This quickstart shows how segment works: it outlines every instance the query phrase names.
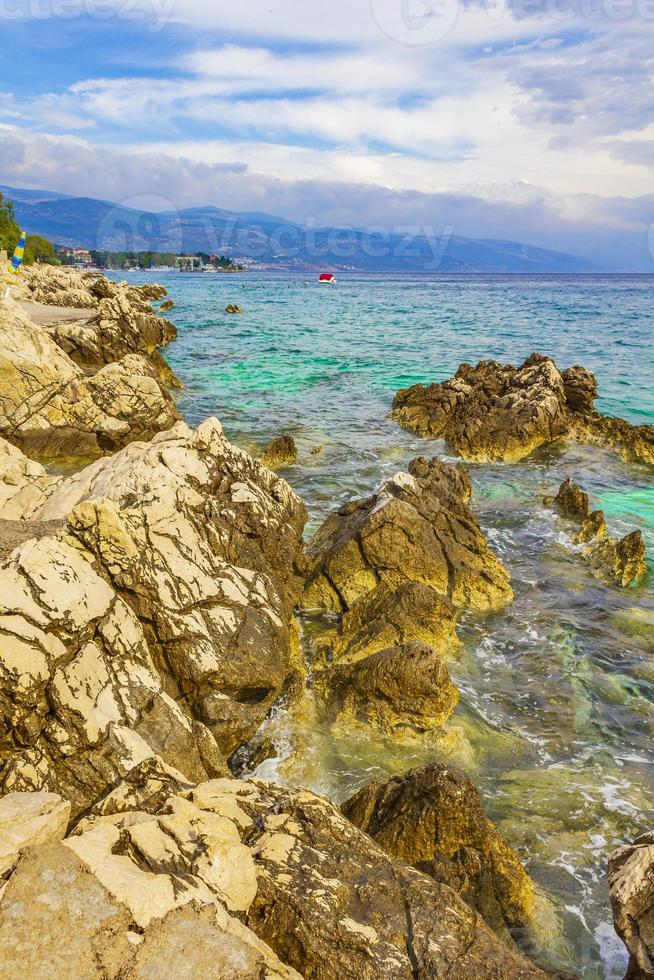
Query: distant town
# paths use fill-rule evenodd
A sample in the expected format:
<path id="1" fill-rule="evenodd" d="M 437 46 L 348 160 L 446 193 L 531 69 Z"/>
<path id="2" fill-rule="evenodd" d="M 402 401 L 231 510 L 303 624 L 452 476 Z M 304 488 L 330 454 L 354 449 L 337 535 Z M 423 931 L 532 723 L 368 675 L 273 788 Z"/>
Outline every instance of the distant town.
<path id="1" fill-rule="evenodd" d="M 57 259 L 63 265 L 79 268 L 92 268 L 128 271 L 150 269 L 177 269 L 184 272 L 233 272 L 246 271 L 248 265 L 247 260 L 236 261 L 225 255 L 210 254 L 201 252 L 185 254 L 166 253 L 150 251 L 132 252 L 116 252 L 95 250 L 78 247 L 58 246 L 55 250 Z"/>

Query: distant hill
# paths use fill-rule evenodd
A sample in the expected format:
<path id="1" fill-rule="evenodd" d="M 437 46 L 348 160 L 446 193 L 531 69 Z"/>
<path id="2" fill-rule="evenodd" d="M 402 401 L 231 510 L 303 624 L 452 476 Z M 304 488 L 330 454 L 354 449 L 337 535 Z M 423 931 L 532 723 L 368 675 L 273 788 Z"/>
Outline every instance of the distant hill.
<path id="1" fill-rule="evenodd" d="M 114 251 L 156 251 L 225 253 L 286 269 L 310 269 L 327 268 L 382 272 L 403 271 L 552 273 L 598 271 L 595 267 L 583 259 L 567 254 L 509 241 L 466 238 L 454 235 L 434 236 L 393 232 L 382 234 L 377 230 L 310 227 L 260 212 L 233 212 L 211 206 L 189 208 L 174 212 L 143 212 L 105 201 L 84 197 L 73 197 L 46 191 L 18 189 L 0 185 L 0 190 L 14 202 L 17 219 L 27 232 L 43 235 L 58 244 Z"/>

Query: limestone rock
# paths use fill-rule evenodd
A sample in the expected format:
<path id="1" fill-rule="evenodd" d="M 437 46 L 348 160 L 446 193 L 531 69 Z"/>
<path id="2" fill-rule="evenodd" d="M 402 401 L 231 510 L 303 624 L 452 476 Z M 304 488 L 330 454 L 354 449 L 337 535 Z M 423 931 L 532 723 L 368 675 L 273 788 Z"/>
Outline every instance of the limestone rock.
<path id="1" fill-rule="evenodd" d="M 451 603 L 429 586 L 416 582 L 407 582 L 394 589 L 382 582 L 371 592 L 361 597 L 342 617 L 339 631 L 325 652 L 327 661 L 342 664 L 352 663 L 381 650 L 418 641 L 431 646 L 445 659 L 452 659 L 459 653 L 460 643 L 455 630 L 457 613 Z"/>
<path id="2" fill-rule="evenodd" d="M 259 885 L 256 897 L 247 914 L 246 923 L 286 961 L 304 974 L 331 980 L 400 980 L 404 978 L 457 976 L 457 980 L 471 980 L 483 976 L 515 980 L 544 977 L 541 971 L 508 948 L 450 888 L 393 859 L 343 817 L 333 805 L 313 794 L 258 782 L 234 782 L 239 805 L 254 823 L 246 839 L 255 859 Z"/>
<path id="3" fill-rule="evenodd" d="M 116 362 L 108 364 L 87 380 L 86 385 L 95 403 L 102 410 L 130 426 L 130 441 L 151 439 L 155 434 L 170 429 L 181 417 L 178 409 L 163 387 L 152 364 L 141 354 L 130 354 Z"/>
<path id="4" fill-rule="evenodd" d="M 557 494 L 553 502 L 559 511 L 568 516 L 583 519 L 589 516 L 590 511 L 589 500 L 589 496 L 576 484 L 568 477 L 560 486 Z"/>
<path id="5" fill-rule="evenodd" d="M 623 419 L 609 417 L 595 412 L 589 415 L 569 414 L 569 435 L 579 441 L 602 446 L 608 445 L 617 450 L 623 459 L 654 465 L 654 425 L 635 425 Z"/>
<path id="6" fill-rule="evenodd" d="M 561 485 L 553 503 L 565 515 L 582 523 L 575 539 L 577 544 L 584 544 L 582 556 L 593 572 L 622 587 L 626 587 L 641 580 L 647 574 L 646 551 L 645 544 L 640 530 L 636 530 L 616 541 L 609 536 L 606 520 L 602 511 L 590 511 L 589 496 L 568 477 Z"/>
<path id="7" fill-rule="evenodd" d="M 348 727 L 359 724 L 373 727 L 390 736 L 404 738 L 439 731 L 458 703 L 459 694 L 450 677 L 447 668 L 433 648 L 424 643 L 414 642 L 373 653 L 352 663 L 340 663 L 315 676 L 314 683 L 327 703 L 326 717 Z"/>
<path id="8" fill-rule="evenodd" d="M 479 792 L 471 781 L 462 773 L 448 767 L 431 766 L 416 769 L 383 783 L 373 783 L 365 787 L 343 805 L 343 813 L 390 855 L 413 865 L 459 893 L 466 903 L 480 912 L 489 926 L 498 934 L 506 936 L 509 929 L 529 927 L 534 916 L 534 888 L 516 854 L 487 818 Z"/>
<path id="9" fill-rule="evenodd" d="M 624 420 L 601 415 L 592 407 L 598 393 L 595 375 L 578 365 L 561 372 L 550 358 L 534 353 L 518 368 L 493 361 L 480 361 L 475 367 L 462 363 L 453 378 L 439 384 L 419 385 L 399 391 L 394 398 L 391 416 L 404 427 L 423 436 L 442 437 L 457 454 L 470 461 L 519 461 L 540 446 L 565 437 L 615 448 L 626 459 L 654 463 L 654 426 L 636 426 Z"/>
<path id="10" fill-rule="evenodd" d="M 585 368 L 577 365 L 569 368 L 561 372 L 566 400 L 566 406 L 569 412 L 578 413 L 582 415 L 591 415 L 594 411 L 594 402 L 598 396 L 598 388 L 595 376 Z"/>
<path id="11" fill-rule="evenodd" d="M 534 354 L 518 368 L 493 361 L 479 362 L 475 367 L 465 364 L 460 366 L 454 378 L 441 384 L 417 385 L 397 393 L 394 400 L 392 415 L 400 424 L 423 436 L 443 437 L 454 451 L 466 459 L 477 461 L 499 460 L 514 461 L 524 458 L 536 448 L 561 436 L 565 432 L 566 404 L 563 380 L 552 360 Z"/>
<path id="12" fill-rule="evenodd" d="M 610 856 L 608 867 L 609 889 L 616 930 L 627 947 L 630 957 L 628 976 L 632 980 L 643 980 L 654 977 L 654 834 L 650 832 L 638 837 L 635 841 L 620 848 Z"/>
<path id="13" fill-rule="evenodd" d="M 59 840 L 65 836 L 70 816 L 71 805 L 56 794 L 40 793 L 11 793 L 0 798 L 0 882 L 14 866 L 24 848 L 33 845 Z"/>
<path id="14" fill-rule="evenodd" d="M 269 468 L 274 469 L 293 464 L 297 461 L 298 455 L 296 446 L 293 437 L 289 435 L 285 435 L 272 440 L 265 448 L 260 458 L 262 463 Z"/>
<path id="15" fill-rule="evenodd" d="M 647 573 L 646 552 L 645 543 L 640 530 L 636 530 L 615 541 L 602 534 L 590 540 L 583 554 L 590 567 L 624 588 L 641 581 Z"/>
<path id="16" fill-rule="evenodd" d="M 176 338 L 176 327 L 152 309 L 151 302 L 166 296 L 166 288 L 156 283 L 135 286 L 114 282 L 101 275 L 73 269 L 44 266 L 33 266 L 25 270 L 24 279 L 28 290 L 27 298 L 47 305 L 89 308 L 89 319 L 61 322 L 47 328 L 54 341 L 86 372 L 93 372 L 128 355 L 139 354 L 147 358 L 159 379 L 166 385 L 179 384 L 158 350 Z"/>
<path id="17" fill-rule="evenodd" d="M 0 900 L 1 979 L 46 975 L 133 980 L 167 972 L 197 980 L 210 976 L 226 980 L 299 980 L 306 975 L 331 980 L 390 980 L 453 976 L 465 980 L 486 976 L 501 980 L 540 980 L 546 975 L 499 940 L 450 888 L 392 858 L 328 802 L 308 792 L 260 782 L 217 779 L 175 793 L 150 812 L 138 810 L 86 817 L 66 841 L 25 850 Z M 126 800 L 131 792 L 117 785 L 118 796 Z"/>
<path id="18" fill-rule="evenodd" d="M 166 974 L 204 980 L 208 976 L 221 980 L 301 980 L 301 975 L 281 962 L 269 947 L 226 910 L 218 895 L 190 870 L 181 875 L 160 870 L 155 873 L 142 866 L 141 852 L 133 851 L 134 841 L 146 838 L 144 828 L 160 826 L 156 820 L 141 822 L 136 812 L 122 839 L 118 830 L 107 825 L 63 843 L 30 850 L 23 855 L 0 903 L 0 942 L 3 952 L 0 968 L 1 980 L 17 980 L 22 976 L 83 977 L 92 980 L 138 980 Z M 214 854 L 215 834 L 194 839 L 190 824 L 180 841 L 174 836 L 185 828 L 175 824 L 162 841 L 168 860 L 178 859 L 183 867 L 192 867 L 191 855 Z"/>
<path id="19" fill-rule="evenodd" d="M 419 458 L 410 463 L 408 473 L 400 473 L 385 483 L 372 497 L 345 505 L 327 519 L 313 539 L 308 550 L 312 560 L 303 601 L 304 608 L 325 608 L 344 613 L 361 597 L 373 591 L 381 581 L 393 589 L 409 581 L 427 585 L 457 608 L 496 609 L 508 604 L 513 597 L 508 574 L 491 550 L 468 506 L 472 490 L 468 473 L 463 467 Z"/>
<path id="20" fill-rule="evenodd" d="M 25 542 L 0 569 L 0 786 L 5 790 L 51 790 L 69 798 L 77 815 L 144 760 L 158 757 L 176 772 L 175 779 L 197 781 L 226 772 L 225 756 L 253 736 L 273 703 L 298 670 L 290 652 L 290 619 L 301 588 L 300 563 L 306 510 L 287 484 L 227 441 L 217 420 L 209 420 L 194 432 L 181 423 L 148 444 L 137 443 L 58 482 L 43 504 L 26 515 L 33 521 L 67 520 L 66 532 Z"/>
<path id="21" fill-rule="evenodd" d="M 26 318 L 14 304 L 4 303 L 0 312 L 0 435 L 23 450 L 44 456 L 71 455 L 95 455 L 116 450 L 141 435 L 157 431 L 157 426 L 169 427 L 178 415 L 174 404 L 160 383 L 144 372 L 144 365 L 132 361 L 89 379 L 55 343 L 46 331 Z M 130 415 L 128 409 L 144 414 Z"/>
<path id="22" fill-rule="evenodd" d="M 0 512 L 4 520 L 13 521 L 22 519 L 41 505 L 47 498 L 58 482 L 58 478 L 50 476 L 42 465 L 29 459 L 16 447 L 0 437 Z"/>

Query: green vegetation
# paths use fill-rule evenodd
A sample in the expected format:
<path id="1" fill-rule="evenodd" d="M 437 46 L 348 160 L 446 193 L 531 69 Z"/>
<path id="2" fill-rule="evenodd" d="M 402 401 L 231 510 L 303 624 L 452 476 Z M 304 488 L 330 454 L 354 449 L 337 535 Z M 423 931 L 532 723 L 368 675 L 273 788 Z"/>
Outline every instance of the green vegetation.
<path id="1" fill-rule="evenodd" d="M 55 251 L 54 245 L 49 241 L 41 236 L 37 235 L 27 235 L 26 242 L 24 260 L 27 265 L 36 261 L 52 265 L 59 264 Z"/>
<path id="2" fill-rule="evenodd" d="M 12 203 L 0 193 L 0 249 L 5 249 L 9 257 L 13 254 L 21 234 L 21 229 L 16 221 Z M 24 257 L 25 264 L 30 264 L 36 261 L 52 264 L 58 264 L 55 249 L 51 242 L 39 235 L 28 235 L 26 239 Z"/>
<path id="3" fill-rule="evenodd" d="M 12 254 L 19 239 L 21 230 L 15 219 L 15 217 L 12 203 L 5 198 L 0 191 L 0 249 L 6 249 L 8 256 Z"/>

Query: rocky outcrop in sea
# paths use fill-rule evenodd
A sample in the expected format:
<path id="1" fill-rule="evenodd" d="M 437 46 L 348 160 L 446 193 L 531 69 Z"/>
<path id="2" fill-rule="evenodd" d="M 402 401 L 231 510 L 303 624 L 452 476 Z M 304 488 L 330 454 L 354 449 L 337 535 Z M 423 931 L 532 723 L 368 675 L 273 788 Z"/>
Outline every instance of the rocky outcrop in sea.
<path id="1" fill-rule="evenodd" d="M 613 447 L 626 459 L 654 463 L 654 426 L 632 424 L 624 420 L 602 415 L 593 408 L 598 394 L 597 382 L 593 374 L 579 365 L 561 371 L 552 359 L 534 352 L 519 368 L 494 361 L 481 361 L 475 366 L 461 364 L 453 378 L 426 386 L 419 384 L 397 392 L 392 405 L 392 417 L 404 427 L 420 435 L 443 439 L 456 454 L 469 461 L 520 461 L 540 446 L 566 439 Z"/>

